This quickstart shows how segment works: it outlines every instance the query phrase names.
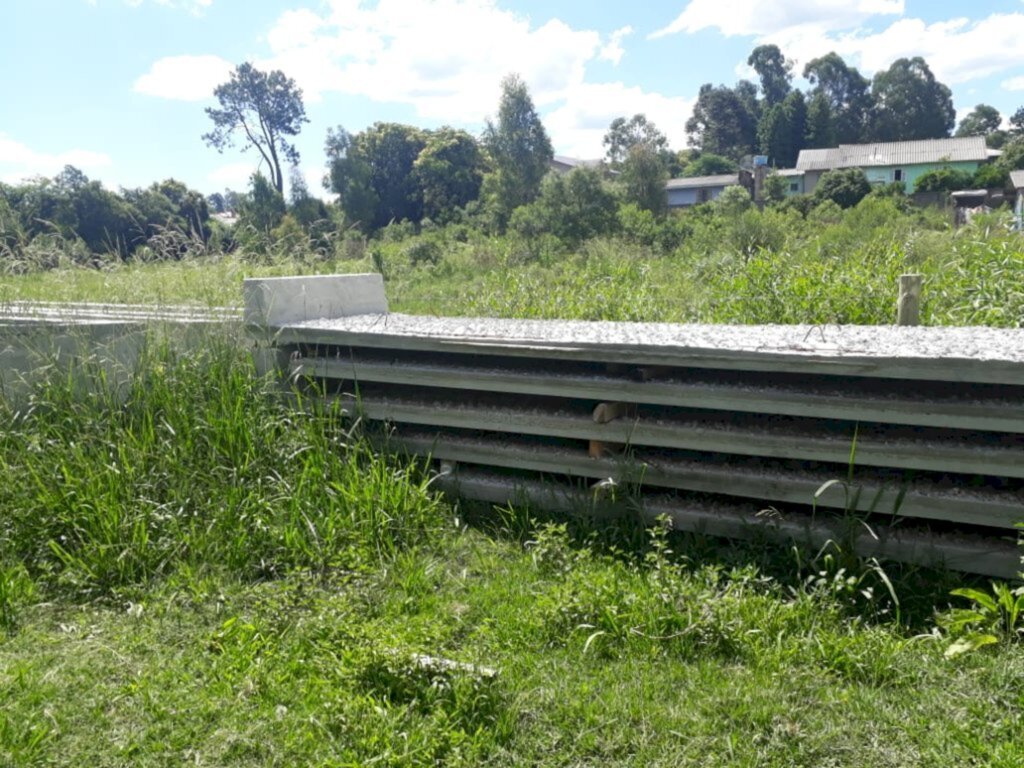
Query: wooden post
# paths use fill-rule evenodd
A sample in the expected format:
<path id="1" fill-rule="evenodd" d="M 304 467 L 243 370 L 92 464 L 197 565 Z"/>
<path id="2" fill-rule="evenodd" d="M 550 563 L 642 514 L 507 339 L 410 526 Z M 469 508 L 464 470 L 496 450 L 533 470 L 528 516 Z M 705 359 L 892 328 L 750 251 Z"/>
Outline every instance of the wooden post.
<path id="1" fill-rule="evenodd" d="M 904 274 L 899 277 L 899 293 L 897 309 L 897 325 L 904 326 L 915 326 L 919 324 L 921 299 L 923 282 L 923 274 Z"/>

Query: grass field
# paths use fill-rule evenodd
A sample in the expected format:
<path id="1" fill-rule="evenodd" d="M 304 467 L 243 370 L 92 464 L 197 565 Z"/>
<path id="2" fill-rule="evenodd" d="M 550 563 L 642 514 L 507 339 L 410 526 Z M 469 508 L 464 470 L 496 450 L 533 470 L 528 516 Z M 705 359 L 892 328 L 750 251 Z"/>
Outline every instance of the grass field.
<path id="1" fill-rule="evenodd" d="M 717 541 L 643 527 L 626 515 L 614 524 L 545 519 L 537 510 L 456 507 L 436 495 L 422 466 L 370 452 L 359 428 L 322 409 L 299 415 L 276 400 L 239 349 L 212 338 L 205 351 L 185 354 L 155 342 L 124 401 L 99 397 L 84 403 L 57 377 L 40 386 L 29 409 L 0 405 L 0 765 L 415 766 L 437 765 L 1020 766 L 1024 760 L 1024 651 L 1016 639 L 1019 620 L 987 614 L 996 644 L 951 658 L 957 586 L 989 587 L 959 575 L 860 561 L 836 547 L 820 552 Z M 638 246 L 597 241 L 572 254 L 525 253 L 521 242 L 444 236 L 438 262 L 415 262 L 411 241 L 383 242 L 363 260 L 249 262 L 243 258 L 39 273 L 0 279 L 0 298 L 237 304 L 242 275 L 384 268 L 394 310 L 594 318 L 886 322 L 895 304 L 895 276 L 911 265 L 928 275 L 928 321 L 1022 324 L 1024 258 L 1018 240 L 997 232 L 950 233 L 912 226 L 897 251 L 899 221 L 870 237 L 834 230 L 788 235 L 781 249 L 747 254 L 690 248 L 659 257 Z M 823 240 L 856 237 L 862 245 L 823 252 Z"/>

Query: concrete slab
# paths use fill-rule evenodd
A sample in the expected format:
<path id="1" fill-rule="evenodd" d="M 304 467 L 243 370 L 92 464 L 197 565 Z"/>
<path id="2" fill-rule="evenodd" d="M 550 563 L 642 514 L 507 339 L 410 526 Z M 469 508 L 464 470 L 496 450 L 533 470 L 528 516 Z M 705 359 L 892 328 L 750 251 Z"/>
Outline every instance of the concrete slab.
<path id="1" fill-rule="evenodd" d="M 328 344 L 362 347 L 526 357 L 743 370 L 803 372 L 853 376 L 1009 384 L 1024 384 L 1024 329 L 873 326 L 760 326 L 525 320 L 477 318 L 445 318 L 378 313 L 313 320 L 279 322 L 278 343 Z"/>
<path id="2" fill-rule="evenodd" d="M 774 414 L 831 419 L 1018 433 L 1024 433 L 1024 399 L 968 397 L 966 392 L 956 397 L 923 396 L 920 392 L 885 391 L 879 394 L 859 391 L 857 387 L 825 386 L 819 381 L 803 386 L 746 385 L 720 379 L 659 380 L 637 381 L 626 375 L 564 373 L 557 370 L 493 365 L 486 367 L 463 364 L 435 364 L 395 359 L 387 362 L 354 353 L 342 358 L 298 358 L 290 363 L 290 372 L 298 376 L 456 389 L 470 391 L 646 403 L 691 408 Z"/>
<path id="3" fill-rule="evenodd" d="M 382 276 L 378 274 L 356 274 L 352 275 L 328 275 L 246 279 L 243 284 L 244 320 L 247 325 L 265 329 L 275 329 L 282 326 L 318 319 L 327 320 L 368 313 L 386 313 L 388 309 Z"/>

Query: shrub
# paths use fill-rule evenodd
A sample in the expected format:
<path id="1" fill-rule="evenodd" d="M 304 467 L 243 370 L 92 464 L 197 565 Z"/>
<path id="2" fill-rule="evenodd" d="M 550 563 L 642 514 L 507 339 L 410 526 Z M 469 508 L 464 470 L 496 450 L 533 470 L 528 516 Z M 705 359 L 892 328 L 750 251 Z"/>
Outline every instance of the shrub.
<path id="1" fill-rule="evenodd" d="M 923 173 L 917 180 L 915 184 L 915 192 L 935 192 L 942 191 L 951 192 L 971 188 L 973 179 L 969 172 L 951 168 L 948 166 Z"/>
<path id="2" fill-rule="evenodd" d="M 848 168 L 829 171 L 823 174 L 816 187 L 813 196 L 818 203 L 828 200 L 833 201 L 842 208 L 849 208 L 854 206 L 871 192 L 871 186 L 862 170 L 858 168 Z"/>

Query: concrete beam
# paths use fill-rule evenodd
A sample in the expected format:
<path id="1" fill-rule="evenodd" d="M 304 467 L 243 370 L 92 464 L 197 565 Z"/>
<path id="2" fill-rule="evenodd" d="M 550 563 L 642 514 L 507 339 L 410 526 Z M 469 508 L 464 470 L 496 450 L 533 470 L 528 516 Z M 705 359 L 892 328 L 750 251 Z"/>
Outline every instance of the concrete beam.
<path id="1" fill-rule="evenodd" d="M 354 274 L 350 275 L 326 275 L 245 279 L 243 284 L 244 320 L 247 325 L 265 329 L 276 329 L 287 325 L 315 320 L 332 320 L 354 315 L 387 313 L 388 307 L 381 274 Z"/>
<path id="2" fill-rule="evenodd" d="M 396 360 L 390 363 L 363 359 L 357 353 L 344 358 L 300 358 L 291 362 L 292 375 L 353 381 L 446 388 L 459 390 L 600 400 L 610 400 L 690 408 L 868 422 L 1017 433 L 1024 433 L 1024 402 L 976 398 L 953 400 L 926 399 L 909 392 L 892 396 L 868 396 L 849 391 L 822 391 L 821 387 L 804 389 L 766 385 L 755 387 L 731 384 L 726 380 L 714 383 L 679 380 L 634 381 L 626 377 L 555 373 L 548 369 L 529 370 L 468 365 L 419 363 Z"/>

